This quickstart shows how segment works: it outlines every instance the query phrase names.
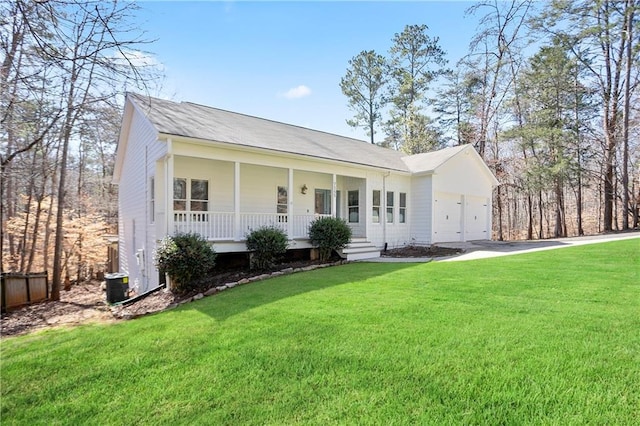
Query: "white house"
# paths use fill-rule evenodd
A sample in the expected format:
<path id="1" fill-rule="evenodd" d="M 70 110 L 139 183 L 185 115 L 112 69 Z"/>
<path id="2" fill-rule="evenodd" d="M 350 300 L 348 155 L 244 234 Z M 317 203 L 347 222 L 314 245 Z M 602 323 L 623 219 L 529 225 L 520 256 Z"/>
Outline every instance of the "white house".
<path id="1" fill-rule="evenodd" d="M 344 218 L 353 230 L 353 241 L 343 253 L 350 259 L 377 257 L 385 246 L 392 248 L 408 244 L 425 245 L 441 242 L 491 239 L 491 198 L 496 179 L 472 146 L 466 145 L 411 156 L 362 141 L 186 102 L 180 103 L 130 94 L 127 98 L 117 152 L 114 181 L 119 187 L 119 247 L 120 271 L 128 274 L 141 292 L 158 286 L 159 275 L 153 263 L 153 249 L 162 237 L 188 231 L 197 232 L 212 242 L 217 253 L 246 251 L 244 240 L 248 231 L 267 224 L 281 227 L 289 236 L 291 248 L 308 248 L 308 224 L 322 215 Z"/>

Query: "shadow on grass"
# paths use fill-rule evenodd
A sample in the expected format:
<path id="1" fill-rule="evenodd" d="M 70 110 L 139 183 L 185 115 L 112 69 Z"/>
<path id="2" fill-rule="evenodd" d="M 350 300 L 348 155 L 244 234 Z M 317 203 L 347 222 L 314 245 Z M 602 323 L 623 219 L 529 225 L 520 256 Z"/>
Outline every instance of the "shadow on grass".
<path id="1" fill-rule="evenodd" d="M 361 281 L 387 274 L 392 274 L 400 270 L 414 266 L 417 263 L 353 263 L 291 274 L 267 279 L 235 287 L 213 296 L 185 306 L 185 308 L 197 310 L 220 321 L 249 310 L 288 298 L 315 291 L 319 291 L 344 284 Z"/>

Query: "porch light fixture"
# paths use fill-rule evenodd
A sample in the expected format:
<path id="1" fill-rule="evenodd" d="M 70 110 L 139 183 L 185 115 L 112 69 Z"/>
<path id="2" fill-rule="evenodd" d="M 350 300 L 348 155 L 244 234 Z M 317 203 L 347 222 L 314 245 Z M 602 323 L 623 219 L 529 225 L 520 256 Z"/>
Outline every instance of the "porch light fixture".
<path id="1" fill-rule="evenodd" d="M 301 188 L 301 192 L 302 194 L 306 194 L 308 189 L 307 185 L 305 184 L 303 184 Z"/>

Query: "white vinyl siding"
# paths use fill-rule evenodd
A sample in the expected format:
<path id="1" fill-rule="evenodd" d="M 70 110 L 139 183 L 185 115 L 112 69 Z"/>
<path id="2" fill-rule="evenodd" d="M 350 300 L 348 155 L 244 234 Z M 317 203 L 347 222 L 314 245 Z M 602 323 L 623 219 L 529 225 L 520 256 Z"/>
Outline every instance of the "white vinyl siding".
<path id="1" fill-rule="evenodd" d="M 409 198 L 409 210 L 411 234 L 416 244 L 423 245 L 430 245 L 432 242 L 432 223 L 433 219 L 432 212 L 432 176 L 420 176 L 412 178 L 411 185 L 411 189 L 408 194 Z"/>
<path id="2" fill-rule="evenodd" d="M 147 120 L 134 107 L 132 114 L 130 126 L 128 130 L 126 150 L 124 154 L 119 182 L 127 183 L 119 185 L 118 203 L 119 207 L 119 250 L 120 272 L 129 275 L 130 286 L 135 287 L 138 292 L 144 292 L 158 286 L 158 275 L 153 263 L 153 256 L 152 252 L 156 242 L 156 225 L 150 220 L 153 209 L 156 216 L 159 209 L 155 195 L 152 209 L 150 201 L 152 196 L 151 179 L 156 173 L 156 162 L 164 157 L 166 153 L 166 144 L 157 140 L 157 133 Z M 159 182 L 154 179 L 153 186 L 158 186 Z"/>

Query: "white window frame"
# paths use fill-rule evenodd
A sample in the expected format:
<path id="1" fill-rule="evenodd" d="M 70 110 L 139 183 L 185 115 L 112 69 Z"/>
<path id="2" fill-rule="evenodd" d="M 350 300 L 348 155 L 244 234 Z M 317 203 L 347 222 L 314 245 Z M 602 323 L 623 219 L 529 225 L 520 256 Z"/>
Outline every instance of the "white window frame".
<path id="1" fill-rule="evenodd" d="M 348 223 L 360 223 L 359 208 L 359 190 L 348 190 L 347 193 L 347 205 L 348 203 L 347 209 Z M 357 194 L 356 200 L 358 204 L 352 204 L 350 194 L 355 193 Z M 355 214 L 355 219 L 352 219 L 352 209 Z"/>
<path id="2" fill-rule="evenodd" d="M 399 223 L 403 224 L 407 223 L 407 193 L 403 192 L 399 192 L 399 200 L 398 204 L 399 208 L 399 217 L 398 219 Z"/>
<path id="3" fill-rule="evenodd" d="M 207 179 L 190 178 L 174 177 L 173 192 L 173 211 L 205 212 L 210 211 L 209 207 L 210 201 L 210 191 L 209 180 Z M 192 185 L 194 181 L 206 183 L 206 198 L 202 199 L 198 198 L 193 198 L 193 187 Z M 184 194 L 185 198 L 176 198 L 176 183 L 181 181 L 184 182 Z M 206 207 L 203 209 L 193 209 L 195 203 L 202 203 Z M 176 203 L 184 203 L 184 208 L 176 208 L 181 205 Z"/>
<path id="4" fill-rule="evenodd" d="M 380 222 L 381 199 L 382 195 L 381 190 L 373 190 L 372 193 L 372 223 L 376 223 L 379 224 Z M 376 194 L 377 192 L 377 196 L 376 198 Z"/>
<path id="5" fill-rule="evenodd" d="M 394 191 L 388 191 L 387 190 L 385 200 L 386 198 L 386 222 L 389 223 L 394 223 L 395 215 L 394 198 L 395 194 Z"/>
<path id="6" fill-rule="evenodd" d="M 195 212 L 195 211 L 200 212 L 204 212 L 209 211 L 209 180 L 205 179 L 189 179 L 189 193 L 188 191 L 189 199 L 189 203 L 190 211 Z M 204 182 L 206 186 L 205 197 L 207 198 L 194 198 L 193 187 L 194 189 L 193 182 Z M 197 204 L 202 204 L 206 207 L 204 209 L 200 208 L 201 209 L 194 209 L 194 205 L 199 205 Z"/>

